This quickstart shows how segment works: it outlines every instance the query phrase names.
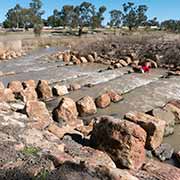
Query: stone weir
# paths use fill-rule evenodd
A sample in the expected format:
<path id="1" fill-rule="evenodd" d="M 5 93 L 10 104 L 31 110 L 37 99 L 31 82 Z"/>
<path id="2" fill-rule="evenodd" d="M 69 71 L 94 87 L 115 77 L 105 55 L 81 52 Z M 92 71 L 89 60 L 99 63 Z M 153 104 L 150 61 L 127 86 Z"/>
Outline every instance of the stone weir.
<path id="1" fill-rule="evenodd" d="M 76 101 L 66 95 L 72 90 L 79 90 L 79 86 L 74 85 L 67 89 L 65 85 L 50 87 L 46 80 L 40 80 L 37 84 L 34 80 L 23 81 L 11 81 L 6 88 L 0 82 L 0 115 L 1 119 L 0 124 L 0 160 L 0 179 L 30 179 L 37 178 L 54 179 L 74 179 L 82 180 L 86 179 L 139 180 L 155 179 L 162 180 L 180 180 L 180 170 L 177 162 L 177 167 L 161 162 L 173 157 L 179 163 L 179 152 L 174 151 L 170 145 L 163 143 L 163 137 L 173 133 L 175 126 L 180 123 L 180 104 L 179 100 L 170 101 L 163 106 L 152 110 L 146 113 L 133 110 L 127 113 L 121 118 L 110 116 L 96 116 L 99 111 L 110 107 L 114 104 L 122 103 L 127 97 L 114 90 L 104 92 L 94 98 L 88 95 L 82 97 Z M 48 111 L 45 102 L 51 99 L 54 95 L 61 97 L 58 105 L 54 107 L 52 112 Z M 92 115 L 96 115 L 88 120 L 85 118 Z M 156 156 L 159 160 L 152 158 Z"/>

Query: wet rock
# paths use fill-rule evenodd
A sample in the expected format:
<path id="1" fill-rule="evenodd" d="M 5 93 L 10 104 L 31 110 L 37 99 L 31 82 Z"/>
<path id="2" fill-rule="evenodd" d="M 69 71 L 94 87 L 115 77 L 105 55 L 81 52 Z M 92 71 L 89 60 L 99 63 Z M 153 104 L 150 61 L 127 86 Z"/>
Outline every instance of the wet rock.
<path id="1" fill-rule="evenodd" d="M 160 146 L 160 145 L 162 142 L 164 134 L 165 126 L 166 122 L 160 119 L 143 113 L 137 112 L 130 112 L 125 115 L 125 118 L 141 126 L 147 133 L 146 148 L 149 149 L 155 149 Z"/>
<path id="2" fill-rule="evenodd" d="M 173 134 L 174 132 L 175 121 L 175 117 L 173 113 L 169 111 L 161 109 L 162 108 L 157 108 L 152 111 L 153 115 L 154 116 L 160 119 L 165 121 L 166 123 L 165 129 L 164 136 L 167 136 Z"/>
<path id="3" fill-rule="evenodd" d="M 78 111 L 80 116 L 86 116 L 95 114 L 97 111 L 96 106 L 94 102 L 94 99 L 93 98 L 89 96 L 86 96 L 82 98 L 76 102 L 77 108 Z"/>
<path id="4" fill-rule="evenodd" d="M 23 89 L 23 87 L 20 81 L 13 81 L 9 82 L 7 87 L 12 90 L 13 93 L 18 93 L 22 91 Z"/>
<path id="5" fill-rule="evenodd" d="M 58 106 L 53 110 L 53 116 L 54 120 L 58 122 L 63 124 L 64 122 L 70 125 L 75 124 L 76 124 L 78 114 L 75 102 L 71 99 L 66 97 L 63 97 Z"/>
<path id="6" fill-rule="evenodd" d="M 154 150 L 154 152 L 155 156 L 161 160 L 162 161 L 168 160 L 171 159 L 171 158 L 173 154 L 174 150 L 171 146 L 170 144 L 161 144 L 159 147 Z"/>
<path id="7" fill-rule="evenodd" d="M 176 124 L 180 124 L 180 103 L 179 105 L 178 101 L 173 101 L 169 102 L 169 103 L 165 105 L 164 109 L 168 111 L 171 111 L 175 116 L 175 122 Z"/>
<path id="8" fill-rule="evenodd" d="M 80 59 L 81 63 L 87 63 L 88 61 L 85 57 L 81 57 Z"/>
<path id="9" fill-rule="evenodd" d="M 123 100 L 123 98 L 120 94 L 113 90 L 107 92 L 112 102 L 116 103 L 122 100 Z"/>
<path id="10" fill-rule="evenodd" d="M 150 160 L 152 161 L 148 161 L 143 167 L 142 170 L 139 171 L 135 173 L 133 173 L 135 176 L 141 180 L 179 180 L 180 178 L 180 169 L 177 168 L 171 165 L 164 163 L 159 162 L 154 160 Z"/>
<path id="11" fill-rule="evenodd" d="M 111 101 L 111 100 L 108 94 L 106 93 L 101 95 L 97 98 L 96 98 L 95 102 L 97 107 L 100 108 L 105 108 L 110 105 Z"/>
<path id="12" fill-rule="evenodd" d="M 139 169 L 142 165 L 144 163 L 145 157 L 145 147 L 144 149 L 146 138 L 146 132 L 139 126 L 131 122 L 112 118 L 113 117 L 101 117 L 98 122 L 95 123 L 94 126 L 91 137 L 90 139 L 93 146 L 108 153 L 115 163 L 116 163 L 117 167 L 124 167 L 132 169 Z"/>
<path id="13" fill-rule="evenodd" d="M 79 84 L 71 84 L 69 88 L 70 91 L 73 91 L 81 89 L 81 85 Z"/>
<path id="14" fill-rule="evenodd" d="M 54 95 L 57 96 L 63 96 L 69 93 L 67 87 L 65 85 L 59 86 L 61 85 L 57 85 L 55 86 L 54 86 L 52 90 Z"/>
<path id="15" fill-rule="evenodd" d="M 52 121 L 52 119 L 46 107 L 45 103 L 38 101 L 29 101 L 26 103 L 25 110 L 25 111 L 29 118 L 29 126 L 32 127 L 39 129 L 43 129 L 47 127 Z"/>
<path id="16" fill-rule="evenodd" d="M 34 88 L 35 89 L 36 88 L 36 84 L 34 80 L 29 80 L 22 82 L 22 84 L 24 89 L 29 88 Z"/>
<path id="17" fill-rule="evenodd" d="M 48 99 L 52 97 L 52 92 L 50 86 L 48 85 L 48 81 L 44 80 L 39 80 L 38 85 L 37 83 L 36 91 L 38 95 L 38 98 L 44 99 Z"/>
<path id="18" fill-rule="evenodd" d="M 93 56 L 92 55 L 88 55 L 87 58 L 88 62 L 89 62 L 93 63 L 95 60 Z"/>

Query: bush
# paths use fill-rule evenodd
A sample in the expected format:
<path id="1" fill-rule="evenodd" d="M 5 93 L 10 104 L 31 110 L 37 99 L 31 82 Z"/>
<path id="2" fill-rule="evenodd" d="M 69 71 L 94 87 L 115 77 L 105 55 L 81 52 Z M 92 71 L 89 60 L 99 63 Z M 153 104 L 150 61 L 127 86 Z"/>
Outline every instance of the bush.
<path id="1" fill-rule="evenodd" d="M 40 36 L 42 32 L 43 26 L 42 24 L 35 24 L 34 27 L 34 32 L 35 36 Z"/>

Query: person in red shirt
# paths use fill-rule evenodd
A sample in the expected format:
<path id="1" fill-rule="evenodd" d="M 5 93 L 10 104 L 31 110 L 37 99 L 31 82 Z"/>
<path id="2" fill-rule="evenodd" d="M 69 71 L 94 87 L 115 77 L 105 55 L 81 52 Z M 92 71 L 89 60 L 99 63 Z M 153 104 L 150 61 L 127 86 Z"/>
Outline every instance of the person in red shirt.
<path id="1" fill-rule="evenodd" d="M 141 69 L 142 73 L 145 73 L 150 71 L 151 65 L 149 62 L 146 62 L 145 64 L 141 66 Z"/>

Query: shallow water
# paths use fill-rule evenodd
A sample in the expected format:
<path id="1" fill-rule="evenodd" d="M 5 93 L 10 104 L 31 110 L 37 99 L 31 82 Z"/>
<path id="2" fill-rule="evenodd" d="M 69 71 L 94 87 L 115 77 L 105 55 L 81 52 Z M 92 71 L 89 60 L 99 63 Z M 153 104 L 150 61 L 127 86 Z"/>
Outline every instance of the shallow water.
<path id="1" fill-rule="evenodd" d="M 54 48 L 42 49 L 17 60 L 0 62 L 0 71 L 4 72 L 14 72 L 17 74 L 5 76 L 1 76 L 0 79 L 6 86 L 9 81 L 16 80 L 27 80 L 32 79 L 36 80 L 43 79 L 49 80 L 50 85 L 57 84 L 64 84 L 68 85 L 74 83 L 82 84 L 83 88 L 77 91 L 72 92 L 67 95 L 76 101 L 84 96 L 88 95 L 95 98 L 108 90 L 113 89 L 120 93 L 124 93 L 124 100 L 118 103 L 112 103 L 107 109 L 98 109 L 96 116 L 103 115 L 110 115 L 123 118 L 125 114 L 130 111 L 139 111 L 146 112 L 156 107 L 162 106 L 171 99 L 180 99 L 180 77 L 175 77 L 167 79 L 160 78 L 167 72 L 165 70 L 159 69 L 153 70 L 147 74 L 128 74 L 129 68 L 124 68 L 113 70 L 106 70 L 107 66 L 99 64 L 88 64 L 72 66 L 67 66 L 61 61 L 56 61 L 48 59 L 46 56 L 58 50 Z M 176 150 L 180 150 L 180 125 L 177 125 L 174 134 L 164 139 L 164 142 L 167 142 L 173 146 Z M 61 98 L 56 98 L 51 101 L 47 102 L 47 106 L 50 111 L 58 104 Z M 86 87 L 84 86 L 91 83 L 92 87 Z"/>

